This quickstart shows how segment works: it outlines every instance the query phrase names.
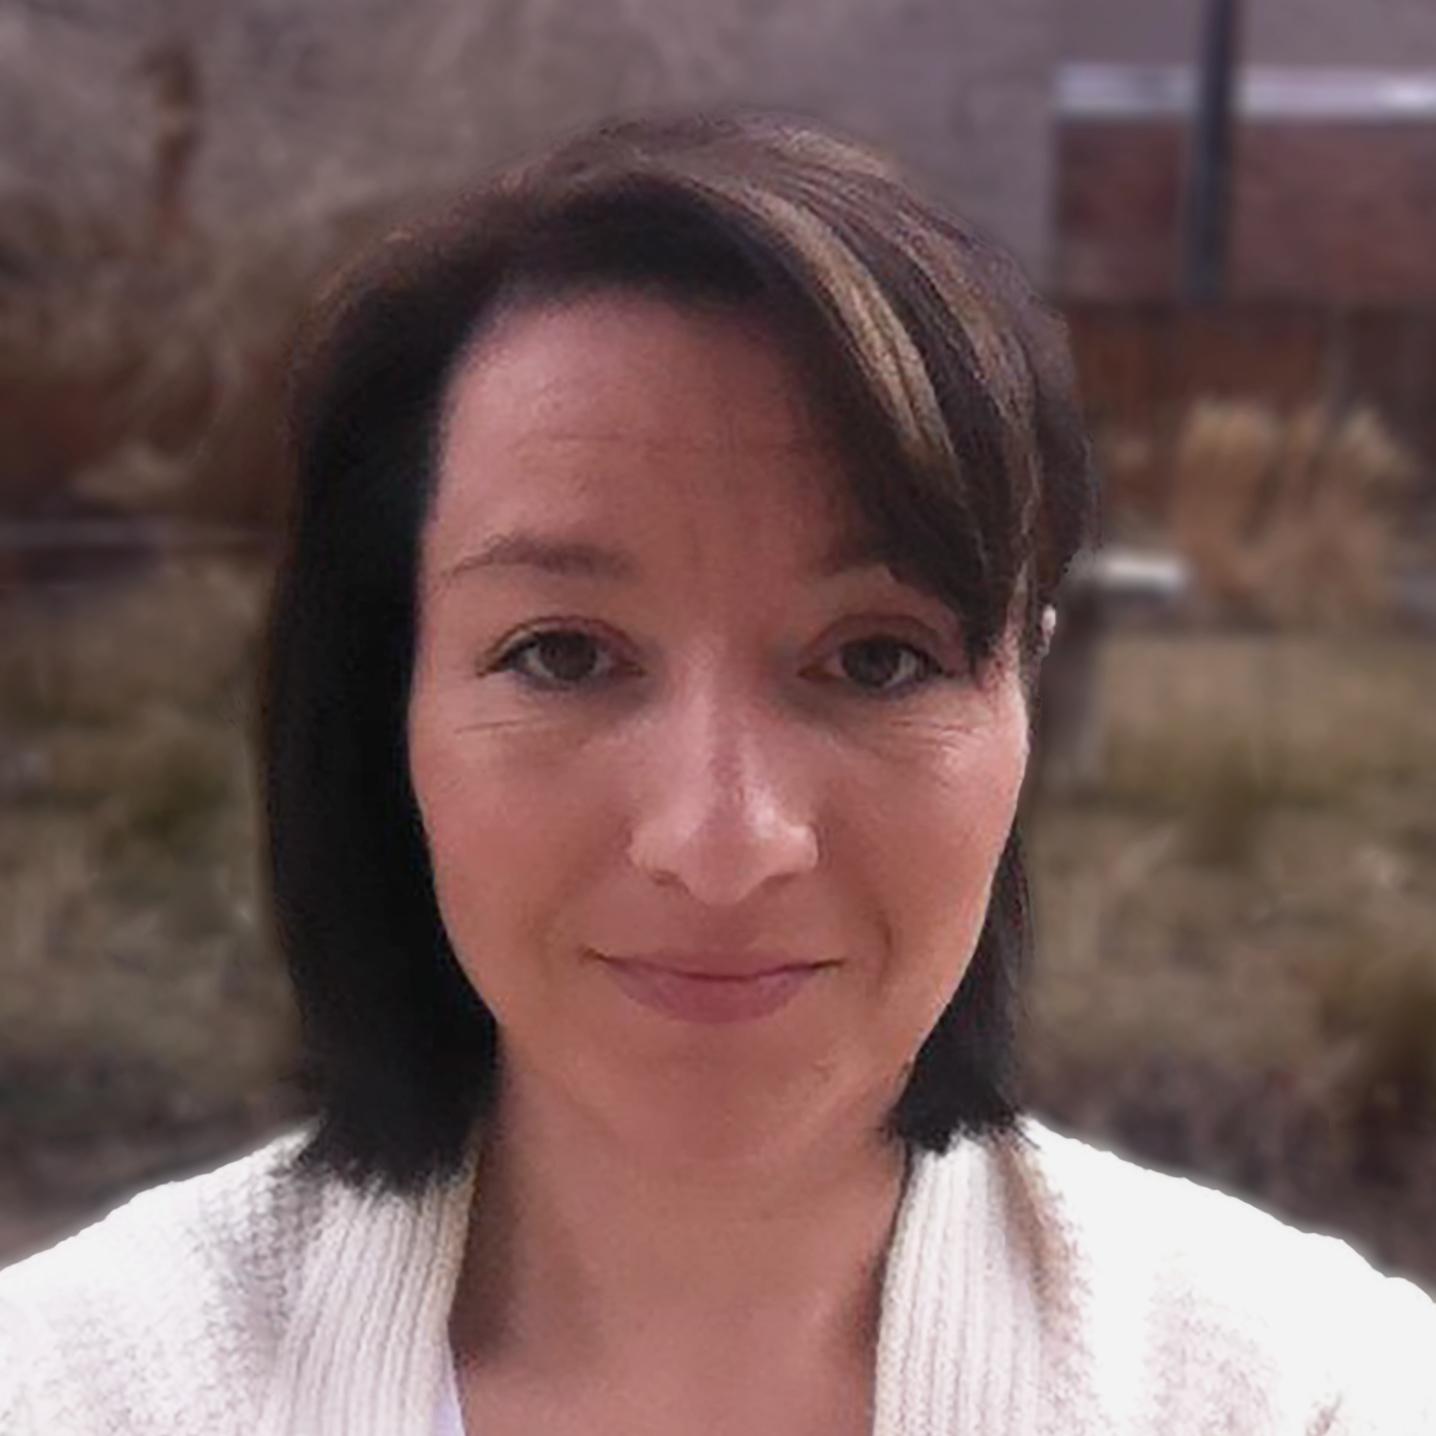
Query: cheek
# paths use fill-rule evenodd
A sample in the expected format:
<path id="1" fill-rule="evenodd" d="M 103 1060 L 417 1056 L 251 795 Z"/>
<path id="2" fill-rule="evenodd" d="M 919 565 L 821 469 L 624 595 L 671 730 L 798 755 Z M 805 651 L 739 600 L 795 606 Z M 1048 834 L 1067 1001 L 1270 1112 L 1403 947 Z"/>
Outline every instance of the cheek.
<path id="1" fill-rule="evenodd" d="M 563 799 L 553 783 L 535 782 L 532 767 L 502 762 L 502 749 L 474 734 L 456 730 L 418 708 L 411 716 L 409 739 L 410 774 L 429 850 L 437 905 L 455 953 L 481 995 L 498 1009 L 515 976 L 533 973 L 532 956 L 546 947 L 548 930 L 560 908 L 569 866 L 564 854 L 568 831 L 557 806 Z"/>
<path id="2" fill-rule="evenodd" d="M 1011 829 L 1026 758 L 1025 720 L 1019 712 L 1007 721 L 953 742 L 940 760 L 935 752 L 924 777 L 891 791 L 883 805 L 884 823 L 870 835 L 867 863 L 883 890 L 874 897 L 887 919 L 889 966 L 883 980 L 900 994 L 894 1015 L 930 1028 L 962 979 L 980 935 L 995 873 Z"/>

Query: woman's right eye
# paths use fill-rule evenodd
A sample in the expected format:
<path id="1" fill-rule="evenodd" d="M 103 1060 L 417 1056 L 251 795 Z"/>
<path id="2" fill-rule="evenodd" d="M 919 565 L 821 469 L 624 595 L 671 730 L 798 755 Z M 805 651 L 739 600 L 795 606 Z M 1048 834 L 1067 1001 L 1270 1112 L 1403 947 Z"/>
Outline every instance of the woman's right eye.
<path id="1" fill-rule="evenodd" d="M 531 635 L 505 652 L 493 671 L 514 671 L 523 682 L 537 689 L 558 690 L 597 686 L 612 678 L 613 672 L 592 676 L 593 658 L 606 652 L 599 640 L 580 630 L 555 630 Z M 549 674 L 534 672 L 527 660 L 532 656 L 540 657 Z"/>

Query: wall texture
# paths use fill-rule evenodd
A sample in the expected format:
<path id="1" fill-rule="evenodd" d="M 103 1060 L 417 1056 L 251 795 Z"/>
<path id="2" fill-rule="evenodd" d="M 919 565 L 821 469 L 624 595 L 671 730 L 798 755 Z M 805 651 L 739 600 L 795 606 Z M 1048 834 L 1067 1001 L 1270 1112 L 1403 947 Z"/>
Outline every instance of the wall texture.
<path id="1" fill-rule="evenodd" d="M 809 112 L 890 147 L 931 178 L 949 200 L 1004 241 L 1040 276 L 1046 270 L 1051 176 L 1048 101 L 1057 48 L 1056 0 L 744 0 L 721 6 L 701 0 L 224 0 L 130 0 L 122 20 L 105 0 L 68 0 L 62 12 L 36 7 L 0 15 L 0 128 L 8 137 L 0 165 L 0 196 L 36 189 L 114 215 L 137 203 L 165 116 L 146 76 L 144 55 L 162 43 L 189 49 L 198 75 L 191 199 L 197 218 L 215 235 L 258 228 L 283 233 L 331 213 L 432 183 L 447 183 L 601 115 L 647 105 L 750 102 Z"/>

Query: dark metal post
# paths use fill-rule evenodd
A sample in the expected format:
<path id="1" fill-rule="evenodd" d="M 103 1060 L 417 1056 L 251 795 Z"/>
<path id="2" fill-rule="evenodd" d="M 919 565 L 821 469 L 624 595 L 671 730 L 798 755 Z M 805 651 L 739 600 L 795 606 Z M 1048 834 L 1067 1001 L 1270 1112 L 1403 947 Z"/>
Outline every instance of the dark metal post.
<path id="1" fill-rule="evenodd" d="M 1242 0 L 1205 0 L 1196 103 L 1190 134 L 1185 211 L 1185 241 L 1183 259 L 1183 295 L 1191 303 L 1211 303 L 1219 300 L 1225 291 L 1228 251 L 1233 130 Z"/>

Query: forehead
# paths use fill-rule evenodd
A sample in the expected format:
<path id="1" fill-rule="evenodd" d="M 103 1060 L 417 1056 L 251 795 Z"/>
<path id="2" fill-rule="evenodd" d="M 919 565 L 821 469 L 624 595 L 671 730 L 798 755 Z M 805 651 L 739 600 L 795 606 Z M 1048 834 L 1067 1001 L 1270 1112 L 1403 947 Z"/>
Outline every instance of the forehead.
<path id="1" fill-rule="evenodd" d="M 598 438 L 611 432 L 661 443 L 680 441 L 695 447 L 731 445 L 811 446 L 822 442 L 826 434 L 800 376 L 767 323 L 760 316 L 615 292 L 599 294 L 508 316 L 470 346 L 449 389 L 447 411 L 451 432 L 478 422 Z M 682 430 L 672 422 L 675 408 L 683 412 Z"/>
<path id="2" fill-rule="evenodd" d="M 453 518 L 490 529 L 559 507 L 567 520 L 589 516 L 625 524 L 683 510 L 694 524 L 722 513 L 753 524 L 806 535 L 816 548 L 831 544 L 834 528 L 857 528 L 838 449 L 797 368 L 763 320 L 740 313 L 677 306 L 654 298 L 601 295 L 504 319 L 465 353 L 446 394 L 434 519 Z"/>

